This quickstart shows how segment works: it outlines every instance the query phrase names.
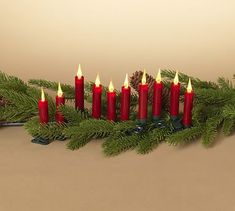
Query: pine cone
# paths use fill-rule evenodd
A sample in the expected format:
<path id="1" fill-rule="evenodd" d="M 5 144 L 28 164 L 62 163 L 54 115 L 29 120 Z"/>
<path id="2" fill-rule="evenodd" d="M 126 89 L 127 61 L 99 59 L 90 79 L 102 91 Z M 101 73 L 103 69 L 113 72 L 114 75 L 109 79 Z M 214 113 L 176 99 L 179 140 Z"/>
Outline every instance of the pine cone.
<path id="1" fill-rule="evenodd" d="M 0 106 L 4 106 L 6 103 L 6 102 L 0 95 Z"/>
<path id="2" fill-rule="evenodd" d="M 139 86 L 140 83 L 142 78 L 143 72 L 144 71 L 135 71 L 130 78 L 130 84 L 133 89 L 137 92 L 138 92 Z M 148 95 L 149 99 L 149 102 L 152 102 L 153 96 L 153 91 L 155 80 L 152 76 L 146 73 L 146 82 L 148 83 L 149 87 L 149 91 Z M 163 105 L 164 109 L 168 109 L 169 105 L 169 99 L 170 93 L 168 88 L 164 87 L 163 92 Z"/>

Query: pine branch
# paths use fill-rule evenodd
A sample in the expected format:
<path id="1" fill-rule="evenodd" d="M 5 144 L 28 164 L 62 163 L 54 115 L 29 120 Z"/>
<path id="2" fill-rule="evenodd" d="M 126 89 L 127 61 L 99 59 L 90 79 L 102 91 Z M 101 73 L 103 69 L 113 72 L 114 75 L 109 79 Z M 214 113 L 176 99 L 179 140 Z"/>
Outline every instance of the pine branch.
<path id="1" fill-rule="evenodd" d="M 217 89 L 218 87 L 219 86 L 215 83 L 210 81 L 203 81 L 195 77 L 190 76 L 181 72 L 179 72 L 179 79 L 182 84 L 186 86 L 188 82 L 189 78 L 190 78 L 194 88 L 196 89 L 200 88 L 205 89 Z M 163 78 L 166 78 L 168 82 L 173 80 L 176 72 L 171 70 L 165 69 L 163 70 L 162 71 L 161 69 Z"/>
<path id="2" fill-rule="evenodd" d="M 75 127 L 69 127 L 66 131 L 67 136 L 71 136 L 71 140 L 67 145 L 69 149 L 73 150 L 78 149 L 82 146 L 83 146 L 91 140 L 93 139 L 97 139 L 101 138 L 102 139 L 108 136 L 109 136 L 113 129 L 114 123 L 109 121 L 92 119 L 89 119 L 82 121 L 79 126 Z"/>
<path id="3" fill-rule="evenodd" d="M 68 123 L 73 125 L 77 125 L 82 121 L 89 118 L 90 116 L 87 109 L 86 109 L 83 111 L 76 110 L 75 108 L 70 106 L 64 105 L 63 105 L 59 107 L 60 112 L 62 113 Z"/>
<path id="4" fill-rule="evenodd" d="M 228 104 L 224 106 L 222 112 L 223 117 L 226 118 L 231 119 L 235 119 L 235 105 L 233 104 Z"/>
<path id="5" fill-rule="evenodd" d="M 1 71 L 0 72 L 0 89 L 13 90 L 19 92 L 23 92 L 24 94 L 27 88 L 27 84 L 20 79 L 16 77 L 7 75 L 7 74 Z"/>
<path id="6" fill-rule="evenodd" d="M 207 119 L 204 129 L 204 131 L 202 135 L 202 144 L 207 147 L 211 145 L 215 139 L 218 133 L 218 129 L 223 120 L 223 116 L 218 114 L 218 115 Z"/>
<path id="7" fill-rule="evenodd" d="M 147 135 L 141 140 L 137 146 L 137 152 L 141 154 L 145 154 L 149 153 L 155 149 L 161 141 L 163 141 L 166 137 L 172 133 L 172 130 L 168 128 L 157 128 L 149 132 L 149 134 L 145 134 Z"/>
<path id="8" fill-rule="evenodd" d="M 232 81 L 229 80 L 224 78 L 225 77 L 219 77 L 217 81 L 220 88 L 225 90 L 229 90 L 234 89 L 234 87 Z"/>
<path id="9" fill-rule="evenodd" d="M 210 104 L 219 105 L 224 104 L 230 101 L 231 101 L 231 96 L 234 96 L 234 92 L 231 90 L 225 90 L 219 89 L 215 90 L 211 89 L 197 89 L 196 92 L 196 102 L 198 103 L 202 103 L 206 105 L 212 105 Z"/>
<path id="10" fill-rule="evenodd" d="M 32 137 L 37 138 L 42 138 L 50 140 L 62 139 L 66 138 L 66 136 L 64 132 L 64 129 L 67 128 L 66 124 L 61 124 L 54 122 L 50 122 L 47 124 L 41 124 L 39 123 L 39 119 L 38 117 L 34 117 L 26 123 L 25 124 L 25 128 Z"/>
<path id="11" fill-rule="evenodd" d="M 170 144 L 171 145 L 177 146 L 178 145 L 187 144 L 197 139 L 202 135 L 203 131 L 203 127 L 201 124 L 200 126 L 196 126 L 179 131 L 172 134 L 166 138 L 166 142 Z"/>
<path id="12" fill-rule="evenodd" d="M 103 144 L 103 152 L 108 156 L 115 156 L 119 154 L 128 150 L 133 149 L 137 146 L 141 139 L 141 135 L 140 137 L 139 135 L 134 133 L 135 134 L 133 134 L 129 136 L 111 137 L 108 138 Z"/>
<path id="13" fill-rule="evenodd" d="M 44 80 L 42 79 L 34 80 L 36 79 L 32 79 L 28 81 L 29 83 L 29 84 L 40 87 L 45 87 L 43 88 L 49 89 L 55 91 L 59 90 L 58 89 L 58 82 Z M 68 99 L 74 99 L 74 87 L 70 85 L 66 84 L 63 84 L 62 82 L 61 87 L 65 95 L 65 98 Z"/>
<path id="14" fill-rule="evenodd" d="M 228 136 L 231 135 L 232 131 L 233 132 L 235 125 L 235 119 L 224 119 L 223 126 L 223 131 L 224 135 Z"/>

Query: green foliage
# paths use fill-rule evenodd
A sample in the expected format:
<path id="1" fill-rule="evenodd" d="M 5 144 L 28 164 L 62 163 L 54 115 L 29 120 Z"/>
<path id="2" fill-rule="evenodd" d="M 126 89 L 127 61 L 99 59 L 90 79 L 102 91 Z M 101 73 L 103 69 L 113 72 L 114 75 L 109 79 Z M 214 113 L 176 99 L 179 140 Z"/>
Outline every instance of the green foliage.
<path id="1" fill-rule="evenodd" d="M 89 114 L 87 109 L 86 109 L 83 111 L 77 110 L 73 107 L 65 105 L 61 105 L 59 108 L 60 111 L 63 115 L 68 123 L 68 124 L 73 125 L 77 125 L 82 121 L 89 118 L 90 116 L 90 114 Z"/>
<path id="2" fill-rule="evenodd" d="M 228 104 L 224 106 L 223 108 L 222 115 L 225 117 L 223 118 L 235 119 L 235 104 Z"/>
<path id="3" fill-rule="evenodd" d="M 137 134 L 133 133 L 132 135 L 120 136 L 110 136 L 103 144 L 103 152 L 108 156 L 114 156 L 131 149 L 133 149 L 137 146 L 141 139 L 141 136 Z"/>
<path id="4" fill-rule="evenodd" d="M 181 72 L 179 72 L 179 79 L 180 83 L 181 83 L 186 86 L 188 82 L 189 78 L 190 78 L 194 88 L 197 89 L 199 88 L 204 89 L 217 89 L 218 87 L 218 85 L 216 83 L 208 81 L 204 81 L 194 77 L 188 75 Z M 172 81 L 174 79 L 175 75 L 176 72 L 171 70 L 165 69 L 160 71 L 162 71 L 162 77 L 167 79 L 167 81 Z"/>
<path id="5" fill-rule="evenodd" d="M 234 85 L 233 85 L 232 81 L 229 80 L 224 78 L 225 77 L 219 77 L 217 81 L 220 88 L 225 90 L 229 90 L 234 89 Z"/>
<path id="6" fill-rule="evenodd" d="M 10 76 L 5 73 L 1 71 L 0 72 L 0 89 L 11 90 L 13 90 L 17 92 L 21 92 L 25 93 L 28 87 L 27 84 L 20 79 L 14 76 Z"/>
<path id="7" fill-rule="evenodd" d="M 137 146 L 137 152 L 141 154 L 145 154 L 149 153 L 155 149 L 161 141 L 165 140 L 166 137 L 170 135 L 173 131 L 169 128 L 156 128 L 154 129 L 145 135 L 143 139 L 141 140 Z"/>
<path id="8" fill-rule="evenodd" d="M 218 128 L 221 123 L 222 123 L 223 119 L 223 117 L 222 116 L 218 114 L 218 115 L 207 119 L 205 125 L 204 130 L 202 136 L 202 144 L 207 147 L 208 146 L 212 145 L 212 144 L 216 137 L 218 133 Z"/>
<path id="9" fill-rule="evenodd" d="M 61 124 L 54 122 L 50 122 L 47 124 L 41 124 L 39 123 L 39 119 L 38 117 L 34 117 L 26 123 L 25 124 L 25 128 L 32 137 L 37 138 L 42 138 L 50 140 L 64 139 L 66 136 L 64 132 L 65 128 L 67 128 L 66 124 Z"/>
<path id="10" fill-rule="evenodd" d="M 235 124 L 235 119 L 224 119 L 223 126 L 223 131 L 224 135 L 228 136 L 229 135 L 231 134 L 234 128 Z"/>
<path id="11" fill-rule="evenodd" d="M 35 80 L 36 79 L 32 79 L 28 81 L 29 83 L 29 84 L 40 87 L 45 87 L 43 88 L 54 90 L 52 91 L 57 91 L 58 89 L 58 82 L 54 82 L 41 79 Z M 74 87 L 70 85 L 61 83 L 61 87 L 65 95 L 65 98 L 68 99 L 74 99 Z"/>
<path id="12" fill-rule="evenodd" d="M 68 135 L 67 136 L 71 138 L 70 142 L 68 144 L 68 148 L 72 150 L 78 149 L 79 148 L 87 143 L 92 139 L 97 139 L 101 138 L 101 139 L 106 137 L 109 136 L 113 129 L 114 123 L 110 121 L 103 120 L 89 119 L 88 119 L 83 121 L 79 124 L 79 126 L 68 127 L 66 131 L 64 132 Z"/>
<path id="13" fill-rule="evenodd" d="M 202 136 L 203 131 L 203 127 L 201 124 L 200 126 L 196 126 L 189 128 L 187 128 L 183 130 L 173 133 L 169 136 L 166 138 L 166 142 L 172 145 L 176 146 L 180 144 L 180 145 L 189 143 L 197 139 Z"/>

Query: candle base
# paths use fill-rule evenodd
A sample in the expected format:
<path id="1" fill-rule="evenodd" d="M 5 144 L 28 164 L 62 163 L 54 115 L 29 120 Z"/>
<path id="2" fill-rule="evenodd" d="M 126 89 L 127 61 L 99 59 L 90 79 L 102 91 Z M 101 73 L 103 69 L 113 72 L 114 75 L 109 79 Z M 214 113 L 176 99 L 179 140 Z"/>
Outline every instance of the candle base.
<path id="1" fill-rule="evenodd" d="M 46 145 L 50 144 L 50 141 L 48 139 L 40 138 L 42 137 L 37 137 L 35 138 L 34 138 L 30 141 L 33 143 L 42 145 Z"/>
<path id="2" fill-rule="evenodd" d="M 191 128 L 193 126 L 191 125 L 183 125 L 184 129 Z"/>
<path id="3" fill-rule="evenodd" d="M 164 120 L 159 117 L 161 116 L 154 116 L 153 119 L 153 123 L 155 128 L 166 128 L 166 126 L 167 126 L 165 121 Z"/>
<path id="4" fill-rule="evenodd" d="M 177 116 L 171 116 L 171 122 L 173 127 L 175 131 L 178 131 L 183 129 L 183 124 L 181 123 L 181 119 Z"/>
<path id="5" fill-rule="evenodd" d="M 134 128 L 133 132 L 137 134 L 141 133 L 141 131 L 142 133 L 144 129 L 144 125 L 136 125 L 136 128 Z"/>

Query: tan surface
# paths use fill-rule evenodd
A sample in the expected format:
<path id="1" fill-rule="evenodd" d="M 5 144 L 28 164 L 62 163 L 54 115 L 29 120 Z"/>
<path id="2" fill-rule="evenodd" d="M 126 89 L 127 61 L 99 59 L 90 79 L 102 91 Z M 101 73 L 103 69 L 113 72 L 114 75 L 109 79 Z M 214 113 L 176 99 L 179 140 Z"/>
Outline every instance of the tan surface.
<path id="1" fill-rule="evenodd" d="M 55 142 L 47 146 L 43 146 L 30 143 L 30 138 L 22 128 L 9 128 L 1 130 L 0 143 L 0 211 L 55 211 L 75 210 L 88 211 L 118 211 L 122 210 L 129 211 L 154 211 L 158 210 L 165 211 L 173 210 L 178 211 L 235 211 L 235 172 L 234 168 L 235 158 L 234 150 L 235 146 L 234 137 L 223 139 L 217 142 L 216 146 L 210 149 L 203 148 L 200 143 L 195 143 L 184 148 L 174 148 L 163 144 L 152 153 L 146 156 L 137 155 L 134 151 L 125 153 L 117 157 L 111 158 L 104 158 L 99 141 L 92 142 L 82 149 L 74 152 L 66 149 L 64 142 Z"/>

